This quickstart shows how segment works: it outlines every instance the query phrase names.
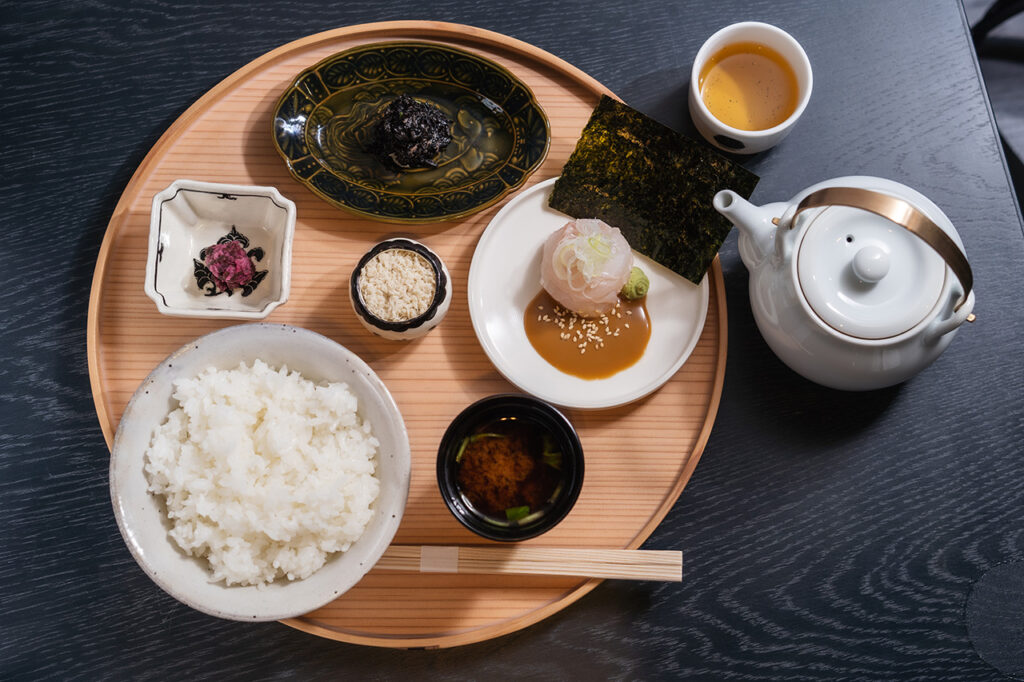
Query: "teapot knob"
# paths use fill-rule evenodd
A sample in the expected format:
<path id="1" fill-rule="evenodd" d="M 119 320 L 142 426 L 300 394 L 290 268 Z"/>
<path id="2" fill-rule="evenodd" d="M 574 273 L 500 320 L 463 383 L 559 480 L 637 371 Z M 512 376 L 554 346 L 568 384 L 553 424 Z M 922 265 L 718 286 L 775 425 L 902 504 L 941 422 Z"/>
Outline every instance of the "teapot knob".
<path id="1" fill-rule="evenodd" d="M 854 274 L 863 282 L 873 284 L 878 282 L 888 274 L 890 263 L 889 256 L 881 247 L 874 245 L 868 245 L 858 250 L 853 259 L 852 266 Z"/>

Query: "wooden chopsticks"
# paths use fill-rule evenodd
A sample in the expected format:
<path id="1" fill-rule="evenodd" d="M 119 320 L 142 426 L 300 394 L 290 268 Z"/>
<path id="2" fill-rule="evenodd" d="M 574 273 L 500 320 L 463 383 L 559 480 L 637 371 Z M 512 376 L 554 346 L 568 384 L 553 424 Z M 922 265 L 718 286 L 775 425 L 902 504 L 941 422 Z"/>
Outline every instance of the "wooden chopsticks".
<path id="1" fill-rule="evenodd" d="M 594 549 L 554 548 L 514 545 L 510 546 L 435 546 L 391 545 L 376 564 L 377 569 L 429 573 L 560 575 L 612 579 L 669 581 L 678 582 L 682 581 L 682 551 L 669 550 Z"/>

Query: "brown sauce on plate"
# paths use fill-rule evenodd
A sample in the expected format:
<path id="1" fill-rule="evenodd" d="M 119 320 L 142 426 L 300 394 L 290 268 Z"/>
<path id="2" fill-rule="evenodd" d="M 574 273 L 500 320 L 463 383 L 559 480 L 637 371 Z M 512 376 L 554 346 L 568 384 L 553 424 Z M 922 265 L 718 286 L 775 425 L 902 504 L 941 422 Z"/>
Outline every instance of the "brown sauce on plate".
<path id="1" fill-rule="evenodd" d="M 614 310 L 599 318 L 582 318 L 561 307 L 546 291 L 542 290 L 528 305 L 524 314 L 524 326 L 527 337 L 534 348 L 546 361 L 562 372 L 585 379 L 607 378 L 635 364 L 642 356 L 650 339 L 651 323 L 644 298 L 631 301 L 621 300 Z"/>

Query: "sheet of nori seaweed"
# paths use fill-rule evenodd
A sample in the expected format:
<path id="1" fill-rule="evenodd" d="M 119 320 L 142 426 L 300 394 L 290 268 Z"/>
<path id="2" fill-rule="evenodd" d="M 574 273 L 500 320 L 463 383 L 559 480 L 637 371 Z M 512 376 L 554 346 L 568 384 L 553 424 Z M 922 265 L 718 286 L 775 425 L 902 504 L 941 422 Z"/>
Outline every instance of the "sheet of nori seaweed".
<path id="1" fill-rule="evenodd" d="M 731 189 L 748 199 L 760 178 L 729 159 L 614 99 L 602 96 L 552 191 L 549 206 L 576 218 L 598 218 L 621 229 L 631 247 L 695 283 L 700 282 L 732 227 L 712 206 L 713 197 L 720 189 Z"/>

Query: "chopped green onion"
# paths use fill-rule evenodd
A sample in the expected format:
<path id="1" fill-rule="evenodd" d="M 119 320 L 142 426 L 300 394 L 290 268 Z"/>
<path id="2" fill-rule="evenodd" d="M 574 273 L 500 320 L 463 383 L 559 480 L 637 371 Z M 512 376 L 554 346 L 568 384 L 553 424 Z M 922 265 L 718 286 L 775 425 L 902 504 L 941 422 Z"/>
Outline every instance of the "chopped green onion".
<path id="1" fill-rule="evenodd" d="M 513 507 L 505 509 L 506 518 L 510 521 L 518 520 L 524 518 L 530 514 L 530 508 L 527 504 L 523 506 Z"/>
<path id="2" fill-rule="evenodd" d="M 469 437 L 469 442 L 475 442 L 484 438 L 505 438 L 506 436 L 502 434 L 496 433 L 483 433 L 475 434 Z"/>
<path id="3" fill-rule="evenodd" d="M 468 445 L 483 438 L 505 438 L 504 434 L 492 433 L 479 433 L 464 438 L 461 442 L 455 457 L 455 462 L 460 463 L 463 455 Z"/>
<path id="4" fill-rule="evenodd" d="M 555 449 L 555 441 L 550 435 L 545 433 L 543 436 L 543 444 L 542 459 L 545 464 L 557 470 L 561 470 L 562 455 L 561 452 Z"/>
<path id="5" fill-rule="evenodd" d="M 545 451 L 543 454 L 543 462 L 550 467 L 561 471 L 562 458 L 562 454 L 557 451 Z"/>
<path id="6" fill-rule="evenodd" d="M 610 242 L 607 239 L 600 235 L 595 235 L 588 237 L 587 241 L 592 250 L 600 256 L 605 259 L 611 256 L 612 251 Z"/>

